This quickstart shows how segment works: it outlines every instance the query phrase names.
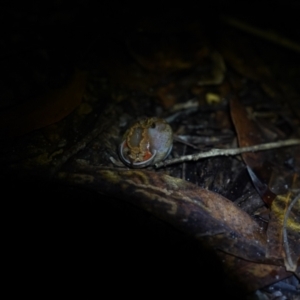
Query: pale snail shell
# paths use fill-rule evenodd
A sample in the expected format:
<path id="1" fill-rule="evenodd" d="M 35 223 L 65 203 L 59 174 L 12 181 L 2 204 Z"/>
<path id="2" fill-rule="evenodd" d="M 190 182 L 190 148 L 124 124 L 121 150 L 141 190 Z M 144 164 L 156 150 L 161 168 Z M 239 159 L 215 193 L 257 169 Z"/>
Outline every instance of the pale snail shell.
<path id="1" fill-rule="evenodd" d="M 154 117 L 150 118 L 146 118 L 138 121 L 131 126 L 126 132 L 119 147 L 119 156 L 123 163 L 128 166 L 134 168 L 142 168 L 161 161 L 165 159 L 171 153 L 173 142 L 173 134 L 171 126 L 163 119 Z"/>

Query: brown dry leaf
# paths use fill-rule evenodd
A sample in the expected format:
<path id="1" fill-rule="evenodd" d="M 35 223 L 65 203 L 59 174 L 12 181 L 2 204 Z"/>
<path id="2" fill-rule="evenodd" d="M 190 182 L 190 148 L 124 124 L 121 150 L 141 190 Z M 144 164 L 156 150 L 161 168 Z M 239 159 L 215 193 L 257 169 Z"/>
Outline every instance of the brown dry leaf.
<path id="1" fill-rule="evenodd" d="M 230 107 L 231 117 L 235 127 L 237 133 L 239 145 L 241 147 L 245 147 L 265 143 L 270 141 L 265 139 L 259 127 L 256 123 L 248 114 L 245 108 L 239 101 L 235 96 L 230 99 Z M 267 151 L 261 152 L 247 152 L 242 154 L 242 157 L 246 165 L 248 166 L 248 170 L 251 177 L 256 188 L 259 192 L 266 204 L 271 205 L 272 201 L 276 195 L 271 192 L 267 185 L 269 182 L 271 175 L 271 171 L 268 165 L 267 157 Z"/>
<path id="2" fill-rule="evenodd" d="M 245 108 L 239 101 L 236 96 L 230 99 L 230 107 L 231 117 L 233 121 L 237 134 L 240 147 L 245 147 L 260 144 L 266 142 L 264 139 L 258 126 L 249 116 Z M 261 167 L 265 160 L 265 156 L 264 152 L 248 152 L 242 154 L 243 159 L 247 165 L 253 169 L 257 167 Z"/>
<path id="3" fill-rule="evenodd" d="M 68 86 L 60 89 L 54 90 L 50 93 L 42 97 L 28 101 L 21 105 L 12 108 L 11 110 L 3 112 L 0 116 L 0 138 L 12 138 L 23 135 L 32 131 L 49 125 L 59 121 L 65 117 L 70 113 L 81 103 L 86 83 L 86 74 L 82 71 L 76 70 Z"/>
<path id="4" fill-rule="evenodd" d="M 241 155 L 248 167 L 248 170 L 254 184 L 264 200 L 271 207 L 270 218 L 267 231 L 267 259 L 284 259 L 285 264 L 287 271 L 296 271 L 300 253 L 300 198 L 292 191 L 299 191 L 300 184 L 296 182 L 298 177 L 296 174 L 294 184 L 289 192 L 283 195 L 276 195 L 269 190 L 267 183 L 269 183 L 268 177 L 271 178 L 272 170 L 265 167 L 267 163 L 265 153 L 259 152 L 253 153 L 245 153 Z M 231 109 L 231 115 L 237 132 L 239 143 L 241 147 L 257 144 L 265 142 L 255 122 L 248 118 L 246 110 L 239 102 L 236 98 L 232 98 L 230 103 Z M 295 198 L 298 197 L 297 203 L 291 205 Z M 264 177 L 264 182 L 260 179 Z"/>
<path id="5" fill-rule="evenodd" d="M 230 201 L 220 195 L 198 187 L 192 184 L 180 179 L 159 173 L 149 171 L 129 170 L 103 169 L 89 167 L 83 169 L 85 173 L 73 174 L 60 173 L 59 178 L 74 184 L 78 184 L 98 190 L 114 196 L 125 198 L 134 204 L 175 226 L 179 229 L 196 238 L 207 241 L 212 246 L 245 259 L 256 261 L 263 261 L 265 255 L 266 237 L 256 222 L 252 220 L 248 214 L 241 210 Z"/>
<path id="6" fill-rule="evenodd" d="M 248 290 L 253 290 L 275 282 L 292 274 L 282 269 L 283 261 L 279 258 L 266 258 L 266 235 L 257 223 L 247 214 L 230 201 L 219 194 L 206 190 L 180 179 L 163 174 L 149 171 L 133 170 L 101 169 L 84 165 L 80 166 L 76 165 L 77 173 L 59 172 L 58 177 L 60 181 L 89 188 L 111 196 L 126 200 L 138 207 L 149 212 L 183 232 L 216 251 L 221 255 L 224 267 L 233 277 L 240 276 L 239 281 Z"/>
<path id="7" fill-rule="evenodd" d="M 127 39 L 127 47 L 129 52 L 139 65 L 149 71 L 168 72 L 176 70 L 184 70 L 189 68 L 197 62 L 199 56 L 201 57 L 202 52 L 198 50 L 199 48 L 195 47 L 195 40 L 193 35 L 189 37 L 188 34 L 184 36 L 174 38 L 173 35 L 167 33 L 165 34 L 141 33 L 136 35 L 133 35 Z M 186 55 L 187 48 L 190 55 Z"/>
<path id="8" fill-rule="evenodd" d="M 210 246 L 244 259 L 259 262 L 265 262 L 265 257 L 266 237 L 257 223 L 246 213 L 240 209 L 229 200 L 220 195 L 194 185 L 183 180 L 160 173 L 148 171 L 132 170 L 100 169 L 85 166 L 79 173 L 75 174 L 59 173 L 59 179 L 73 184 L 80 185 L 123 199 L 125 199 L 137 206 L 149 212 L 179 229 L 184 232 L 210 245 Z"/>

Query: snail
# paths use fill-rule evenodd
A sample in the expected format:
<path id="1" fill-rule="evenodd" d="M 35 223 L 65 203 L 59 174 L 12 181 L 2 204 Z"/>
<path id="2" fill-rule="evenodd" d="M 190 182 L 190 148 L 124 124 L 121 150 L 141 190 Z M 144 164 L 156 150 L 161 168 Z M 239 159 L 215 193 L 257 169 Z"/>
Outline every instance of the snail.
<path id="1" fill-rule="evenodd" d="M 126 132 L 119 147 L 119 156 L 123 163 L 128 166 L 134 168 L 142 168 L 154 164 L 163 160 L 170 154 L 173 144 L 173 133 L 170 125 L 163 119 L 154 117 L 150 118 L 146 118 L 138 121 L 131 126 Z"/>

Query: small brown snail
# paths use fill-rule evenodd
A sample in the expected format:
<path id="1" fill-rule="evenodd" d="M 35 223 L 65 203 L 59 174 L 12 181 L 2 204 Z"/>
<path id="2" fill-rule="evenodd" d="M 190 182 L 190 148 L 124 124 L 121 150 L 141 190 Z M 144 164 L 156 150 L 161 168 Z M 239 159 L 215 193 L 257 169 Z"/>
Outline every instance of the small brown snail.
<path id="1" fill-rule="evenodd" d="M 163 119 L 153 117 L 151 118 L 146 118 L 138 121 L 131 126 L 126 132 L 119 147 L 119 156 L 123 163 L 128 166 L 134 168 L 142 168 L 154 164 L 163 160 L 168 156 L 172 149 L 173 141 L 173 133 L 169 124 Z"/>

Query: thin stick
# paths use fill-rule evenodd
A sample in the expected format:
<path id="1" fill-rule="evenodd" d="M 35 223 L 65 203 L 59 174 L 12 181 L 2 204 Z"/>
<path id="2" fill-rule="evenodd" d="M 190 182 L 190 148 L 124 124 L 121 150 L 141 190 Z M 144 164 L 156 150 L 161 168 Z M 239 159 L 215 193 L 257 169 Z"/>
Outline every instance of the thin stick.
<path id="1" fill-rule="evenodd" d="M 167 160 L 163 162 L 156 163 L 154 166 L 158 168 L 169 165 L 189 161 L 195 161 L 199 160 L 203 158 L 219 156 L 230 156 L 236 155 L 247 152 L 252 152 L 268 150 L 272 149 L 277 148 L 296 145 L 300 145 L 300 139 L 290 139 L 288 140 L 268 143 L 252 146 L 239 148 L 227 149 L 214 149 L 204 152 L 188 155 L 183 156 L 173 159 Z"/>
<path id="2" fill-rule="evenodd" d="M 275 43 L 287 48 L 288 48 L 297 52 L 300 52 L 300 44 L 274 32 L 263 30 L 256 27 L 254 27 L 246 23 L 230 17 L 223 16 L 222 21 L 228 24 L 241 30 L 254 35 Z"/>

